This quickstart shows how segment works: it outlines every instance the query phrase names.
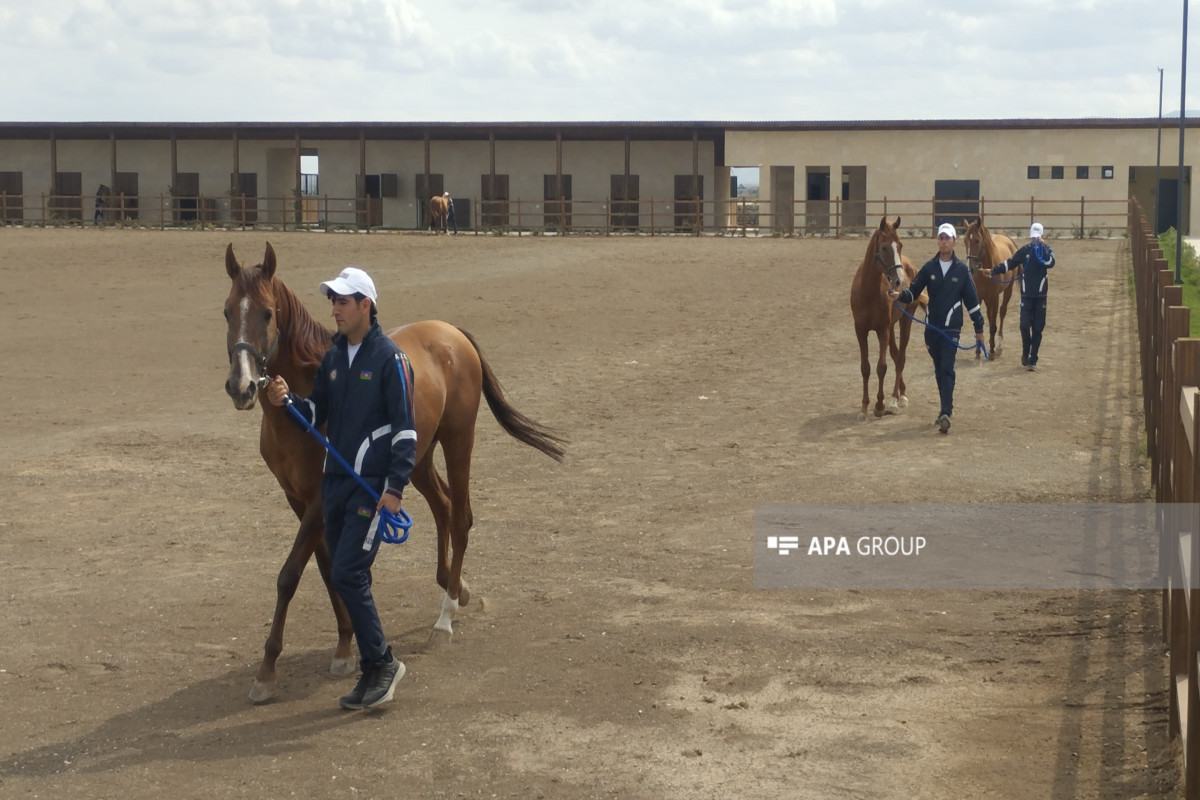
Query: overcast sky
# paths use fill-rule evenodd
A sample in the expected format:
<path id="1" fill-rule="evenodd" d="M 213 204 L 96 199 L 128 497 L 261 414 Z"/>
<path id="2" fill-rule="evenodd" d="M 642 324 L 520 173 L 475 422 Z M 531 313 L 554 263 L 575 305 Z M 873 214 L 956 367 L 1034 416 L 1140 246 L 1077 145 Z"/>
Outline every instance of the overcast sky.
<path id="1" fill-rule="evenodd" d="M 427 121 L 838 120 L 1153 117 L 1158 113 L 1159 67 L 1165 68 L 1163 110 L 1179 110 L 1182 3 L 1153 0 L 644 0 L 31 0 L 5 0 L 0 6 L 0 53 L 6 66 L 0 116 L 9 121 Z M 1188 84 L 1200 94 L 1199 75 Z M 1187 101 L 1189 116 L 1200 99 Z"/>

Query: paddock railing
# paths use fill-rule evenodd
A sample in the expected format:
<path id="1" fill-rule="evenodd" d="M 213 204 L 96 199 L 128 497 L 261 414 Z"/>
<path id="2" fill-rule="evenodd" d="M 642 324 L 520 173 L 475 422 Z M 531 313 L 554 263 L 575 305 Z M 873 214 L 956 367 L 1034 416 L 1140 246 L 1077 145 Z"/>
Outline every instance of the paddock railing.
<path id="1" fill-rule="evenodd" d="M 1159 576 L 1164 582 L 1162 601 L 1163 636 L 1169 647 L 1169 735 L 1182 741 L 1186 798 L 1200 800 L 1200 681 L 1198 677 L 1198 653 L 1200 649 L 1200 591 L 1195 590 L 1200 572 L 1200 526 L 1196 512 L 1200 489 L 1200 339 L 1189 338 L 1190 309 L 1183 305 L 1182 288 L 1175 281 L 1140 204 L 1130 200 L 1129 224 L 1136 297 L 1147 452 L 1159 515 Z"/>
<path id="2" fill-rule="evenodd" d="M 839 237 L 869 235 L 883 218 L 901 218 L 902 233 L 913 238 L 931 236 L 940 221 L 950 220 L 959 225 L 978 214 L 984 215 L 990 230 L 1025 239 L 1031 221 L 1041 221 L 1049 238 L 1113 238 L 1128 234 L 1128 201 L 1103 199 L 1053 200 L 1040 198 L 959 200 L 918 198 L 773 202 L 745 197 L 706 200 L 702 198 L 588 199 L 498 199 L 476 197 L 455 198 L 460 232 L 527 235 L 550 234 L 674 234 L 773 237 Z M 158 228 L 191 227 L 287 229 L 418 230 L 427 227 L 427 213 L 415 199 L 315 195 L 259 196 L 224 194 L 215 196 L 137 195 L 114 194 L 99 196 L 0 193 L 0 223 L 32 226 L 127 225 Z"/>

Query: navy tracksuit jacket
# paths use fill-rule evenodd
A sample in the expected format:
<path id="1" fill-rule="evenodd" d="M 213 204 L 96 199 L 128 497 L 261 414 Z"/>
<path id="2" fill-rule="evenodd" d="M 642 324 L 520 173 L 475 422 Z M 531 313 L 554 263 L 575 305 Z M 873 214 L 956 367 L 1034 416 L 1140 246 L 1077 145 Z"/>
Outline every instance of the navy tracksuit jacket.
<path id="1" fill-rule="evenodd" d="M 977 293 L 968 268 L 957 256 L 952 255 L 950 268 L 943 274 L 939 256 L 935 256 L 923 265 L 909 286 L 900 292 L 897 301 L 902 304 L 910 303 L 925 290 L 929 297 L 926 315 L 925 343 L 933 361 L 941 405 L 940 414 L 952 416 L 955 379 L 954 367 L 964 308 L 971 319 L 976 333 L 982 332 L 984 324 Z"/>

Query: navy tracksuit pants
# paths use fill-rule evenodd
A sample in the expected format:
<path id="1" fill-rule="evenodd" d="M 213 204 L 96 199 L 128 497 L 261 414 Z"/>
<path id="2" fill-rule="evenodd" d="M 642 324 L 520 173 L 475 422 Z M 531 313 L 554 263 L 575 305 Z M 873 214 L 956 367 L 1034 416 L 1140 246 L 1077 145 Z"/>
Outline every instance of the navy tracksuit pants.
<path id="1" fill-rule="evenodd" d="M 1020 302 L 1020 329 L 1022 338 L 1023 356 L 1022 364 L 1035 365 L 1038 358 L 1038 353 L 1046 318 L 1046 295 L 1040 296 L 1022 296 Z"/>
<path id="2" fill-rule="evenodd" d="M 363 668 L 384 658 L 387 646 L 371 590 L 371 568 L 380 544 L 372 525 L 376 511 L 376 503 L 353 477 L 327 474 L 322 478 L 323 510 L 325 537 L 332 559 L 331 580 L 349 613 Z M 382 491 L 384 479 L 363 478 L 377 491 Z"/>
<path id="3" fill-rule="evenodd" d="M 933 361 L 940 402 L 940 413 L 951 417 L 953 409 L 953 394 L 955 383 L 955 361 L 958 350 L 959 331 L 948 331 L 937 329 L 931 325 L 925 328 L 925 344 Z"/>

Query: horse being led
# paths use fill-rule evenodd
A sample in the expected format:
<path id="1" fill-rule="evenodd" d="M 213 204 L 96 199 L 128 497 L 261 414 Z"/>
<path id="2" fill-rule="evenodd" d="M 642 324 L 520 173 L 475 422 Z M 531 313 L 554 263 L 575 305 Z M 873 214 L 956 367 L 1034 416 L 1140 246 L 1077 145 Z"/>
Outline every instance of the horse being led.
<path id="1" fill-rule="evenodd" d="M 435 234 L 447 232 L 448 208 L 448 198 L 439 194 L 431 197 L 429 201 L 429 215 L 430 225 Z"/>
<path id="2" fill-rule="evenodd" d="M 895 413 L 897 409 L 907 405 L 903 375 L 907 345 L 910 337 L 912 318 L 903 314 L 887 297 L 888 289 L 905 287 L 915 276 L 916 269 L 910 260 L 902 255 L 902 244 L 898 235 L 900 218 L 891 226 L 884 217 L 870 239 L 866 253 L 855 274 L 851 288 L 850 301 L 859 347 L 863 390 L 859 420 L 866 419 L 869 400 L 870 365 L 868 355 L 868 333 L 875 332 L 878 342 L 876 372 L 878 376 L 878 391 L 874 411 L 876 417 Z M 891 398 L 885 408 L 883 387 L 889 352 L 897 370 Z M 910 314 L 926 303 L 924 294 L 904 309 Z M 899 325 L 899 342 L 896 333 L 897 321 Z"/>
<path id="3" fill-rule="evenodd" d="M 454 612 L 469 602 L 470 593 L 461 571 L 473 520 L 469 495 L 469 477 L 476 419 L 481 393 L 504 431 L 560 462 L 565 440 L 514 409 L 470 334 L 445 322 L 429 320 L 407 325 L 387 332 L 410 359 L 414 375 L 414 405 L 418 443 L 411 483 L 425 497 L 435 521 L 437 537 L 436 581 L 445 591 L 441 611 L 430 639 L 433 644 L 450 640 Z M 317 366 L 331 343 L 331 332 L 314 320 L 294 293 L 276 275 L 276 255 L 268 243 L 262 265 L 241 267 L 229 244 L 224 261 L 233 286 L 225 303 L 230 371 L 224 388 L 240 411 L 254 408 L 260 379 L 280 374 L 294 391 L 305 396 L 311 391 Z M 331 560 L 324 537 L 320 490 L 324 451 L 314 437 L 291 422 L 285 408 L 263 403 L 259 452 L 278 481 L 301 524 L 277 580 L 277 601 L 262 660 L 249 696 L 258 704 L 273 697 L 287 611 L 307 562 L 314 553 L 334 610 L 339 635 L 330 670 L 335 675 L 352 675 L 358 664 L 351 648 L 353 632 L 348 614 L 330 581 Z M 433 445 L 441 444 L 447 477 L 436 470 Z"/>
<path id="4" fill-rule="evenodd" d="M 999 358 L 1003 341 L 1003 323 L 1015 283 L 1019 282 L 1020 266 L 1002 277 L 990 275 L 992 266 L 1010 257 L 1016 252 L 1017 246 L 1011 238 L 1004 234 L 991 234 L 984 224 L 982 216 L 978 216 L 974 221 L 963 220 L 966 231 L 963 238 L 969 268 L 981 303 L 984 307 L 989 329 L 989 359 Z M 981 351 L 976 348 L 975 359 L 981 359 Z"/>

